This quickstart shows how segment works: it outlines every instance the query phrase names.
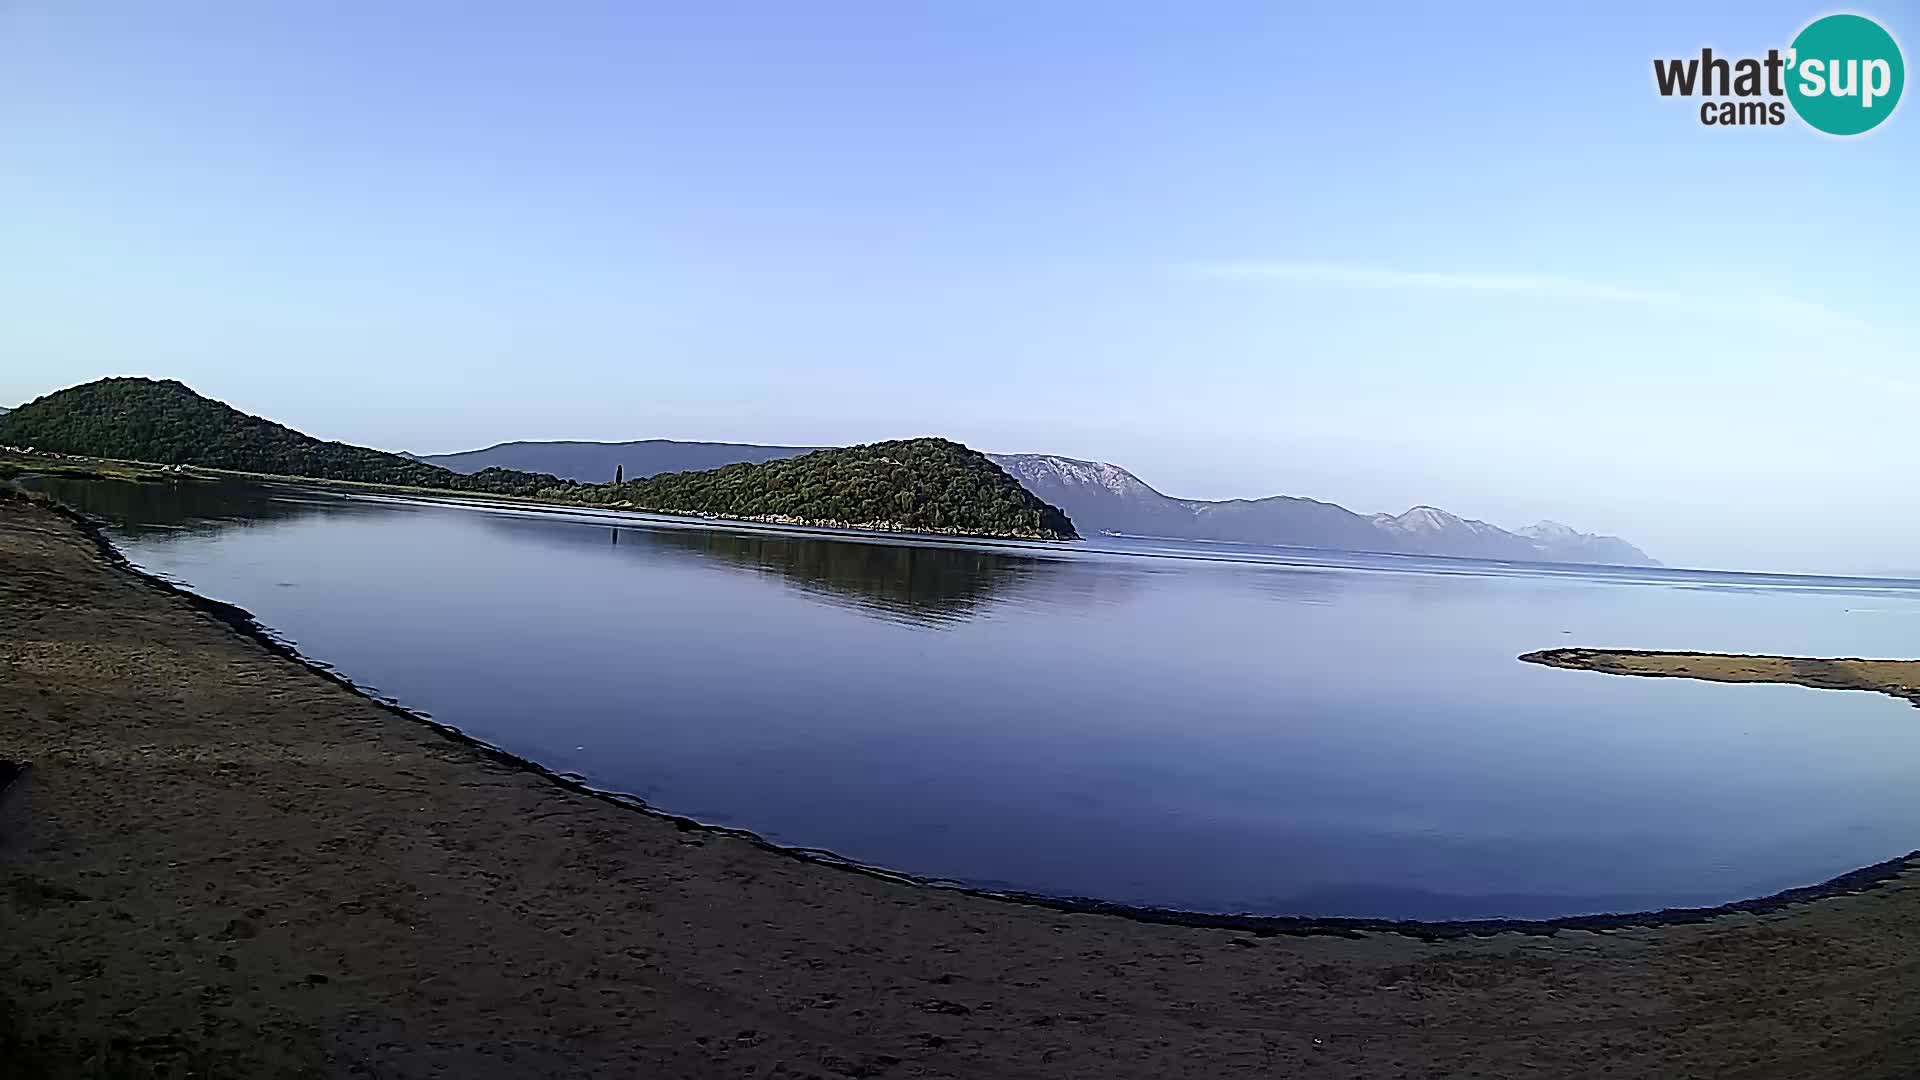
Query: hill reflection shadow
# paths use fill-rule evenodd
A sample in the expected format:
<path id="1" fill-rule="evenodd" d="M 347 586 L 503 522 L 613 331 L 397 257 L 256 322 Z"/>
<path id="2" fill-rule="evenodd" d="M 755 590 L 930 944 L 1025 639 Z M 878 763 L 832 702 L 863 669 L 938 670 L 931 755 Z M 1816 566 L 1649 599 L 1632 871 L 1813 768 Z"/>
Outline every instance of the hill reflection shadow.
<path id="1" fill-rule="evenodd" d="M 263 525 L 354 507 L 343 500 L 304 498 L 295 490 L 248 483 L 218 483 L 208 482 L 166 483 L 36 477 L 20 485 L 44 493 L 84 513 L 111 523 L 120 536 L 158 541 Z"/>
<path id="2" fill-rule="evenodd" d="M 641 554 L 661 553 L 699 559 L 779 577 L 783 582 L 824 600 L 888 618 L 925 624 L 971 619 L 993 603 L 1032 588 L 1058 568 L 1054 561 L 959 548 L 778 535 L 759 535 L 711 529 L 652 529 L 610 528 L 609 544 Z"/>
<path id="3" fill-rule="evenodd" d="M 1115 600 L 1127 590 L 1127 575 L 1072 560 L 1031 557 L 969 546 L 730 530 L 725 528 L 628 525 L 580 528 L 580 522 L 541 513 L 506 513 L 427 502 L 409 504 L 348 498 L 332 492 L 246 483 L 155 484 L 46 478 L 32 485 L 84 512 L 111 522 L 119 536 L 164 543 L 236 529 L 268 528 L 313 516 L 457 513 L 464 522 L 489 530 L 514 533 L 542 544 L 605 545 L 623 557 L 680 559 L 776 578 L 816 599 L 882 618 L 919 625 L 949 624 L 975 618 L 997 604 L 1010 601 L 1082 607 Z"/>

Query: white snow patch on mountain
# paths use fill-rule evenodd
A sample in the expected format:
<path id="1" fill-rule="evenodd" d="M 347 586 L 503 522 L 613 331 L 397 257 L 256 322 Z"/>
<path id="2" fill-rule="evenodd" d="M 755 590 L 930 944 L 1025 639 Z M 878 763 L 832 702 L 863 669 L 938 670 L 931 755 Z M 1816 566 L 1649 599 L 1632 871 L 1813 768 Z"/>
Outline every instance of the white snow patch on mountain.
<path id="1" fill-rule="evenodd" d="M 1101 488 L 1118 495 L 1124 495 L 1147 486 L 1128 471 L 1112 464 L 1074 459 L 1052 455 L 1015 454 L 987 456 L 1016 478 L 1024 481 L 1050 479 L 1063 485 Z"/>

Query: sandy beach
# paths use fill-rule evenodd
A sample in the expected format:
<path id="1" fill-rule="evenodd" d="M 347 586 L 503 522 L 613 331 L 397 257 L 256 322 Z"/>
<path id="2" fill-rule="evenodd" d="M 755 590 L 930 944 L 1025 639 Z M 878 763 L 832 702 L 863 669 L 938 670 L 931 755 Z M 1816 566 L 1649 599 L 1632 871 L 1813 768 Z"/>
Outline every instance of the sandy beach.
<path id="1" fill-rule="evenodd" d="M 1727 683 L 1778 683 L 1822 689 L 1878 692 L 1920 705 L 1920 661 L 1852 658 L 1825 658 L 1581 648 L 1563 648 L 1526 653 L 1519 658 L 1523 661 L 1553 667 L 1639 677 L 1678 678 Z"/>
<path id="2" fill-rule="evenodd" d="M 1682 921 L 1598 930 L 1540 927 L 1433 939 L 1402 932 L 1289 933 L 1157 924 L 1115 915 L 1058 911 L 891 880 L 793 857 L 739 834 L 708 830 L 578 791 L 380 704 L 268 646 L 226 614 L 120 566 L 74 521 L 21 500 L 0 498 L 0 760 L 32 764 L 0 797 L 0 1075 L 11 1077 L 1466 1077 L 1907 1077 L 1920 1069 L 1920 863 L 1894 864 L 1854 891 Z"/>

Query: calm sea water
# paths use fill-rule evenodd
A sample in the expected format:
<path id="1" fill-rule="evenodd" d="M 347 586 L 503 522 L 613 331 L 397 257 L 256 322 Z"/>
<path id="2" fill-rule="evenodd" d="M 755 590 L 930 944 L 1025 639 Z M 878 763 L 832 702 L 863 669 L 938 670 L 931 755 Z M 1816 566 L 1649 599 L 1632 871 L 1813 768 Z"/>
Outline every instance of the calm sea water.
<path id="1" fill-rule="evenodd" d="M 675 812 L 878 865 L 971 884 L 1200 910 L 1427 918 L 1532 917 L 1716 903 L 1810 883 L 1920 847 L 1920 715 L 1896 700 L 1870 694 L 1609 677 L 1519 664 L 1519 652 L 1568 644 L 1826 655 L 1912 655 L 1920 645 L 1920 583 L 1549 567 L 1205 544 L 1099 541 L 1076 545 L 964 544 L 693 525 L 643 517 L 357 498 L 295 488 L 47 484 L 116 523 L 114 537 L 135 563 L 249 610 L 316 660 L 484 740 Z"/>

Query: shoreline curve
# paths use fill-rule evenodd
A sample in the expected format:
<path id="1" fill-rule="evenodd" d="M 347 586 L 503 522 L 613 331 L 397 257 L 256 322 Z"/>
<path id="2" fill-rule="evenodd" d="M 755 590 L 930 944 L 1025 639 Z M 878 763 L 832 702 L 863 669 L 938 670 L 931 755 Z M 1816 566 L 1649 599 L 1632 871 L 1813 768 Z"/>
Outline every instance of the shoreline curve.
<path id="1" fill-rule="evenodd" d="M 241 636 L 337 684 L 366 701 L 416 723 L 499 764 L 538 776 L 562 788 L 673 824 L 679 831 L 731 837 L 769 853 L 880 880 L 1067 914 L 1102 915 L 1153 925 L 1235 931 L 1258 937 L 1352 937 L 1385 933 L 1431 942 L 1506 934 L 1550 936 L 1562 931 L 1601 932 L 1698 924 L 1738 915 L 1764 915 L 1828 899 L 1861 894 L 1920 868 L 1920 849 L 1843 873 L 1824 881 L 1715 905 L 1531 919 L 1406 920 L 1359 917 L 1267 915 L 1205 912 L 1118 903 L 1093 898 L 985 888 L 860 862 L 825 849 L 778 844 L 750 830 L 707 823 L 653 805 L 633 794 L 596 787 L 579 774 L 557 770 L 483 740 L 359 684 L 333 666 L 306 655 L 243 608 L 202 595 L 133 564 L 112 542 L 106 523 L 55 500 L 4 487 L 0 494 L 55 512 L 82 533 L 110 565 L 161 592 L 176 596 Z M 1706 658 L 1791 661 L 1799 658 L 1565 648 L 1522 653 L 1519 661 L 1560 668 L 1652 677 L 1692 677 L 1727 682 L 1787 682 L 1833 689 L 1873 689 L 1920 704 L 1920 688 L 1902 694 L 1877 686 L 1822 684 L 1783 678 L 1717 678 L 1685 671 L 1627 670 L 1631 658 Z M 1920 661 L 1831 660 L 1817 662 L 1911 665 L 1920 683 Z"/>

